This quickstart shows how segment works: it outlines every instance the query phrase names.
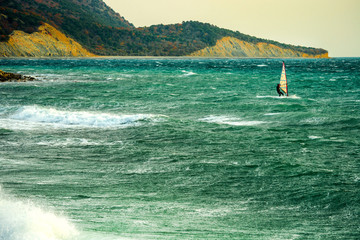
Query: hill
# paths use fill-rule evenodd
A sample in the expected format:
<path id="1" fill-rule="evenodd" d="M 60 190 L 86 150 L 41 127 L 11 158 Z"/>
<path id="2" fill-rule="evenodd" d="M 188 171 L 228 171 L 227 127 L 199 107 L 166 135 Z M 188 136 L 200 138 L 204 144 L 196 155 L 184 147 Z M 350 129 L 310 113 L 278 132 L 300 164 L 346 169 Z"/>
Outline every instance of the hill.
<path id="1" fill-rule="evenodd" d="M 21 30 L 27 33 L 31 33 L 38 30 L 37 29 L 44 21 L 64 32 L 74 38 L 78 38 L 85 34 L 88 35 L 86 31 L 95 27 L 98 31 L 99 26 L 106 27 L 104 26 L 130 28 L 134 28 L 134 26 L 109 7 L 101 0 L 0 0 L 0 9 L 1 13 L 0 18 L 0 29 L 1 41 L 8 39 L 8 36 L 15 30 Z"/>
<path id="2" fill-rule="evenodd" d="M 0 41 L 7 44 L 15 30 L 30 34 L 40 31 L 47 23 L 66 35 L 70 39 L 81 44 L 84 48 L 97 55 L 136 56 L 216 56 L 215 51 L 209 51 L 209 48 L 216 46 L 218 42 L 225 38 L 236 39 L 254 45 L 261 43 L 277 48 L 283 49 L 288 51 L 274 51 L 269 55 L 262 53 L 255 53 L 253 48 L 253 55 L 246 55 L 246 57 L 255 57 L 260 55 L 266 57 L 283 57 L 282 52 L 287 52 L 289 57 L 322 57 L 327 56 L 327 51 L 322 49 L 294 46 L 260 38 L 217 27 L 210 24 L 193 21 L 189 21 L 177 24 L 165 25 L 156 25 L 148 27 L 137 28 L 109 7 L 101 0 L 0 0 Z M 240 51 L 239 44 L 227 44 L 228 47 L 232 47 L 231 54 L 216 53 L 218 55 L 230 57 L 244 56 L 233 54 Z M 0 54 L 7 57 L 10 53 L 5 54 L 0 50 Z M 207 55 L 200 51 L 207 49 Z"/>
<path id="3" fill-rule="evenodd" d="M 210 24 L 193 21 L 188 21 L 180 24 L 164 25 L 156 25 L 148 27 L 133 29 L 123 29 L 118 32 L 113 32 L 115 39 L 121 39 L 121 41 L 111 43 L 106 41 L 107 45 L 117 44 L 117 49 L 121 50 L 123 55 L 164 56 L 185 56 L 189 55 L 196 56 L 195 52 L 216 45 L 218 41 L 225 37 L 230 37 L 253 44 L 263 43 L 270 44 L 277 47 L 290 50 L 298 53 L 288 57 L 297 57 L 306 53 L 308 56 L 319 57 L 320 55 L 327 54 L 327 50 L 284 44 L 274 41 L 263 39 L 221 28 Z M 281 57 L 281 55 L 270 56 L 264 55 L 264 57 Z M 257 57 L 249 55 L 245 57 Z M 227 57 L 231 57 L 231 55 L 224 55 Z"/>
<path id="4" fill-rule="evenodd" d="M 16 30 L 11 34 L 9 40 L 5 42 L 0 42 L 1 56 L 33 57 L 53 56 L 56 57 L 89 57 L 96 56 L 85 49 L 77 42 L 67 36 L 50 25 L 45 23 L 39 27 L 37 31 L 30 34 L 22 31 Z"/>
<path id="5" fill-rule="evenodd" d="M 308 51 L 300 49 L 294 48 L 282 48 L 274 44 L 262 42 L 252 43 L 240 40 L 236 38 L 232 37 L 225 37 L 219 40 L 218 40 L 215 46 L 207 47 L 203 49 L 190 54 L 190 56 L 213 57 L 254 57 L 258 58 L 265 57 L 298 57 L 307 58 L 311 57 L 315 58 L 328 58 L 328 53 L 323 53 L 320 51 Z"/>

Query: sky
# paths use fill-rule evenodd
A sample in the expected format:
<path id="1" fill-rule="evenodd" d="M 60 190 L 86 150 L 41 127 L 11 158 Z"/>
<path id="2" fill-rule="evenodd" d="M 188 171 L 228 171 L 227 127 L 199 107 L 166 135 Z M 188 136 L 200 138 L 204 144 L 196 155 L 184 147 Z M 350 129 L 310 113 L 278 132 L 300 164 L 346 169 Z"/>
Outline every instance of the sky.
<path id="1" fill-rule="evenodd" d="M 105 3 L 137 27 L 149 26 L 157 24 L 172 24 L 191 20 L 204 22 L 257 37 L 273 40 L 288 44 L 327 49 L 330 57 L 360 57 L 360 0 L 104 0 Z"/>

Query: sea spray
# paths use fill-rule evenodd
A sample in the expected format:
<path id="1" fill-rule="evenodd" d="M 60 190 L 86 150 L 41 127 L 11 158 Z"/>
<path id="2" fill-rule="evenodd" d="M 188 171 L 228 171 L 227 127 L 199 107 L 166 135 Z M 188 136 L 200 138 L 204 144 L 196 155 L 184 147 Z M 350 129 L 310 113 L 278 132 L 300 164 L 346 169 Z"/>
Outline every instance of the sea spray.
<path id="1" fill-rule="evenodd" d="M 6 194 L 0 189 L 0 240 L 61 240 L 74 239 L 78 236 L 78 232 L 73 224 L 69 220 L 64 217 L 47 210 L 45 210 L 29 200 L 20 200 Z"/>

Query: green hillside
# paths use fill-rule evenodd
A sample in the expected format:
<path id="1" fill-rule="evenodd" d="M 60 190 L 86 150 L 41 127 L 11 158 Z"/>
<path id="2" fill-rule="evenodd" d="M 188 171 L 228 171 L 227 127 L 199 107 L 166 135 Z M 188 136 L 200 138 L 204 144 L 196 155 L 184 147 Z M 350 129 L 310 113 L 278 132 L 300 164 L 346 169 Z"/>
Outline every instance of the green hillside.
<path id="1" fill-rule="evenodd" d="M 7 40 L 9 34 L 14 30 L 21 30 L 30 33 L 36 31 L 42 22 L 46 22 L 58 28 L 75 39 L 82 35 L 86 34 L 86 30 L 99 26 L 106 26 L 128 28 L 134 28 L 134 26 L 109 7 L 101 0 L 0 0 L 0 29 L 1 41 Z"/>
<path id="2" fill-rule="evenodd" d="M 119 50 L 124 55 L 176 56 L 181 56 L 186 55 L 209 46 L 215 45 L 218 40 L 226 36 L 234 37 L 247 42 L 254 43 L 264 42 L 273 44 L 282 48 L 295 50 L 310 54 L 320 54 L 328 52 L 322 49 L 310 48 L 279 43 L 279 42 L 258 38 L 248 35 L 218 27 L 210 24 L 193 21 L 188 21 L 180 24 L 164 25 L 156 25 L 148 27 L 133 29 L 123 29 L 118 31 L 112 31 L 113 37 L 111 38 L 105 38 L 104 49 L 108 46 L 117 45 Z M 116 39 L 121 39 L 121 41 L 116 41 Z"/>

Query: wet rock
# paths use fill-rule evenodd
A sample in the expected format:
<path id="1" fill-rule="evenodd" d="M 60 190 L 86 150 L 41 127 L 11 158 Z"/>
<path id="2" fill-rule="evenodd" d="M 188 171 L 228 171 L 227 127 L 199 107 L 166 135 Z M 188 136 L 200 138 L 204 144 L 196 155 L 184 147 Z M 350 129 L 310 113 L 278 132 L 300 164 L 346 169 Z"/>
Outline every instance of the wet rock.
<path id="1" fill-rule="evenodd" d="M 21 82 L 32 81 L 37 80 L 33 77 L 27 76 L 20 75 L 22 74 L 17 74 L 6 72 L 0 70 L 0 82 Z"/>

